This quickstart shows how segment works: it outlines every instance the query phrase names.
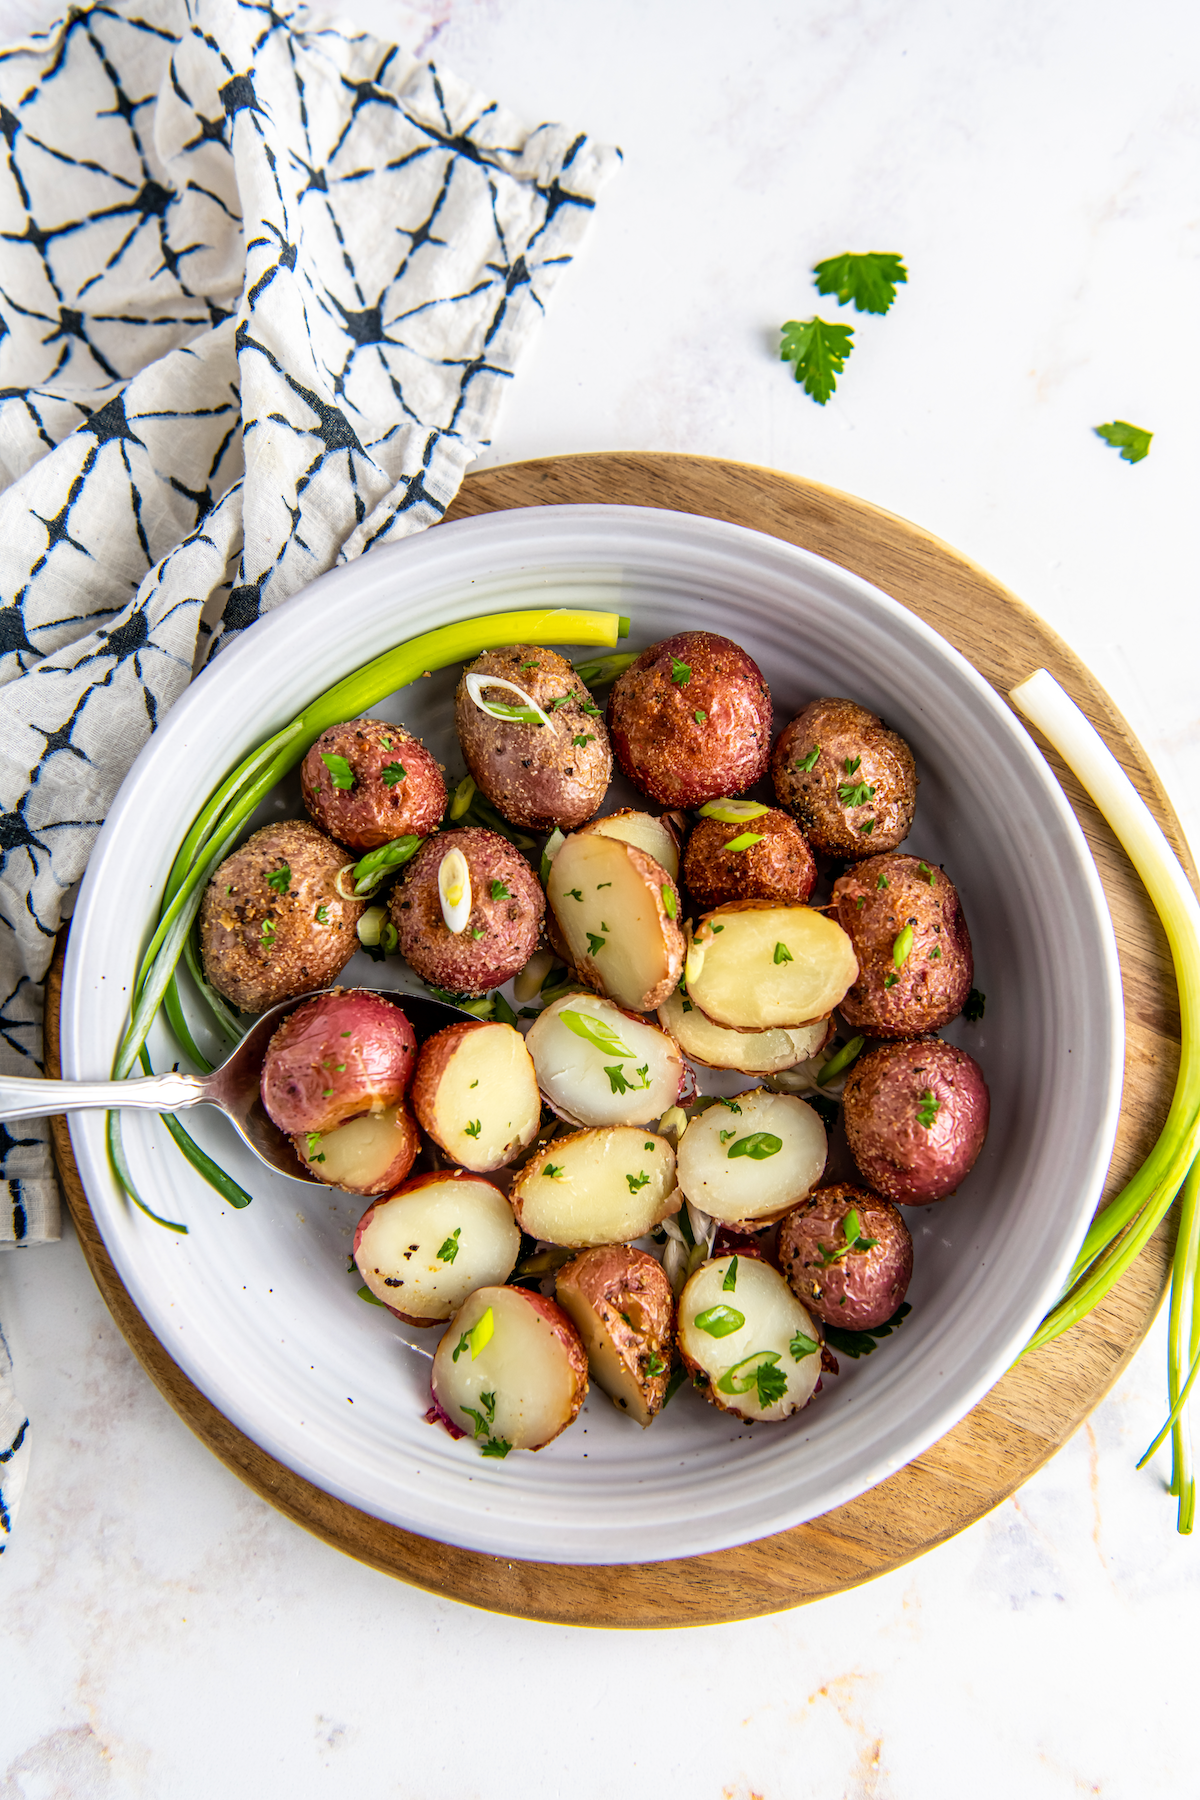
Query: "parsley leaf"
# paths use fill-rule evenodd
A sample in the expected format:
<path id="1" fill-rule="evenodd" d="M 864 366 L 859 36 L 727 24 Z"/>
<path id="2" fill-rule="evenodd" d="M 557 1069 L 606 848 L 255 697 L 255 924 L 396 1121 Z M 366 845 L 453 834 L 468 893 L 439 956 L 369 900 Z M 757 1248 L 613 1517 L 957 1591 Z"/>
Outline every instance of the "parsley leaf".
<path id="1" fill-rule="evenodd" d="M 911 1306 L 905 1301 L 885 1324 L 853 1331 L 831 1326 L 826 1327 L 826 1340 L 831 1349 L 855 1359 L 871 1353 L 876 1346 L 876 1341 L 890 1335 L 911 1311 Z"/>
<path id="2" fill-rule="evenodd" d="M 650 1182 L 650 1176 L 643 1171 L 636 1176 L 627 1173 L 626 1178 L 631 1194 L 635 1193 Z"/>
<path id="3" fill-rule="evenodd" d="M 481 1456 L 501 1459 L 506 1458 L 512 1447 L 510 1442 L 501 1438 L 492 1437 L 482 1446 Z"/>
<path id="4" fill-rule="evenodd" d="M 595 741 L 595 734 L 588 734 L 575 735 L 571 740 L 573 747 L 581 748 L 586 746 L 590 742 Z"/>
<path id="5" fill-rule="evenodd" d="M 643 1372 L 652 1379 L 658 1377 L 667 1372 L 667 1363 L 654 1352 L 651 1352 L 644 1365 Z"/>
<path id="6" fill-rule="evenodd" d="M 276 893 L 281 896 L 286 895 L 289 890 L 291 879 L 291 868 L 286 863 L 266 877 L 267 885 Z"/>
<path id="7" fill-rule="evenodd" d="M 1144 459 L 1148 453 L 1153 434 L 1124 421 L 1117 420 L 1095 428 L 1094 432 L 1109 446 L 1119 450 L 1121 458 L 1132 464 Z"/>
<path id="8" fill-rule="evenodd" d="M 809 772 L 813 769 L 821 753 L 821 745 L 816 745 L 805 757 L 797 761 L 794 766 L 798 770 Z"/>
<path id="9" fill-rule="evenodd" d="M 478 1140 L 481 1130 L 481 1120 L 472 1120 L 464 1128 L 465 1135 Z"/>
<path id="10" fill-rule="evenodd" d="M 692 670 L 690 666 L 676 658 L 672 655 L 671 681 L 678 685 L 685 685 L 690 682 Z"/>
<path id="11" fill-rule="evenodd" d="M 627 1092 L 647 1089 L 650 1085 L 647 1077 L 648 1063 L 636 1072 L 644 1078 L 636 1083 L 627 1078 L 620 1065 L 606 1066 L 604 1071 L 609 1077 L 612 1094 L 623 1094 Z"/>
<path id="12" fill-rule="evenodd" d="M 792 954 L 781 940 L 775 944 L 773 958 L 774 965 L 780 965 L 794 961 Z"/>
<path id="13" fill-rule="evenodd" d="M 504 898 L 511 897 L 510 891 L 501 879 L 492 879 L 490 888 L 491 898 L 495 902 Z"/>
<path id="14" fill-rule="evenodd" d="M 315 917 L 317 923 L 321 925 L 327 925 L 329 921 L 328 908 L 326 904 L 322 903 L 316 908 Z"/>
<path id="15" fill-rule="evenodd" d="M 963 1009 L 963 1016 L 969 1022 L 977 1022 L 983 1018 L 985 1013 L 986 997 L 983 993 L 972 987 Z"/>
<path id="16" fill-rule="evenodd" d="M 547 1163 L 542 1171 L 543 1176 L 548 1178 L 557 1179 L 561 1178 L 564 1172 L 563 1166 Z"/>
<path id="17" fill-rule="evenodd" d="M 601 948 L 605 945 L 607 940 L 604 936 L 593 933 L 589 931 L 586 935 L 588 939 L 589 954 L 595 956 Z"/>
<path id="18" fill-rule="evenodd" d="M 705 723 L 707 718 L 707 713 L 701 709 L 694 712 L 694 718 L 696 723 L 701 725 Z"/>
<path id="19" fill-rule="evenodd" d="M 809 1356 L 817 1353 L 820 1348 L 819 1342 L 798 1331 L 788 1346 L 794 1361 L 800 1362 Z"/>
<path id="20" fill-rule="evenodd" d="M 755 1371 L 755 1378 L 758 1403 L 765 1410 L 782 1398 L 787 1388 L 787 1378 L 785 1373 L 773 1364 L 765 1361 L 759 1363 Z"/>
<path id="21" fill-rule="evenodd" d="M 381 772 L 383 781 L 390 789 L 406 778 L 406 770 L 400 762 L 393 762 L 385 767 Z"/>
<path id="22" fill-rule="evenodd" d="M 458 1255 L 461 1226 L 454 1230 L 453 1234 L 445 1239 L 437 1253 L 437 1260 L 444 1263 L 452 1264 Z"/>
<path id="23" fill-rule="evenodd" d="M 355 776 L 346 758 L 340 755 L 322 754 L 321 759 L 329 771 L 333 787 L 340 790 L 350 790 L 355 784 Z"/>
<path id="24" fill-rule="evenodd" d="M 907 272 L 900 256 L 893 253 L 870 252 L 862 254 L 847 253 L 818 263 L 812 272 L 817 276 L 817 292 L 823 295 L 835 295 L 842 306 L 852 301 L 857 311 L 885 315 L 895 299 L 897 286 L 907 282 Z"/>
<path id="25" fill-rule="evenodd" d="M 840 802 L 847 807 L 858 807 L 866 804 L 875 797 L 876 789 L 865 782 L 839 784 L 838 793 Z"/>
<path id="26" fill-rule="evenodd" d="M 804 322 L 790 321 L 782 327 L 783 341 L 780 360 L 795 363 L 795 380 L 803 384 L 805 391 L 823 406 L 835 390 L 837 376 L 843 371 L 845 362 L 852 349 L 853 328 L 815 318 Z"/>

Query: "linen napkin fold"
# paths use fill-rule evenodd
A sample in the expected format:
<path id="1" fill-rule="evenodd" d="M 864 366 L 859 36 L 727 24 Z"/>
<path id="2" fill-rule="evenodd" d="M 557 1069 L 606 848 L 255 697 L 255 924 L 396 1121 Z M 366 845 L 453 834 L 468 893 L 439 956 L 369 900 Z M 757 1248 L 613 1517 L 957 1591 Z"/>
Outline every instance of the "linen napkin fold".
<path id="1" fill-rule="evenodd" d="M 50 32 L 0 52 L 0 744 L 0 1069 L 29 1074 L 42 1066 L 42 986 L 64 905 L 128 766 L 184 686 L 233 637 L 327 569 L 439 520 L 493 428 L 503 390 L 620 154 L 556 123 L 528 127 L 449 74 L 338 20 L 260 0 L 152 0 L 73 11 Z M 0 1246 L 28 1245 L 58 1237 L 58 1198 L 44 1125 L 0 1127 Z M 0 1448 L 0 1547 L 13 1509 L 5 1454 L 19 1420 Z"/>

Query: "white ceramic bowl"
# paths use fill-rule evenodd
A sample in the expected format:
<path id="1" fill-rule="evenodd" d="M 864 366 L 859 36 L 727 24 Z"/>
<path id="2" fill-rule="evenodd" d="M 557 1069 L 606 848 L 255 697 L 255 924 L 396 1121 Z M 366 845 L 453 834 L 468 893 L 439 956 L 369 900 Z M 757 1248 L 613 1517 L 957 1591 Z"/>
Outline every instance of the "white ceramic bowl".
<path id="1" fill-rule="evenodd" d="M 359 1301 L 345 1259 L 361 1202 L 274 1177 L 245 1154 L 222 1119 L 204 1110 L 189 1116 L 197 1136 L 256 1197 L 250 1209 L 233 1213 L 186 1166 L 154 1115 L 124 1114 L 124 1136 L 135 1179 L 148 1201 L 190 1227 L 186 1238 L 162 1230 L 126 1205 L 107 1167 L 101 1114 L 75 1116 L 71 1138 L 95 1216 L 120 1275 L 159 1340 L 213 1404 L 272 1455 L 358 1508 L 434 1539 L 504 1556 L 587 1563 L 653 1560 L 716 1550 L 786 1529 L 858 1494 L 912 1459 L 962 1417 L 1003 1372 L 1055 1296 L 1099 1196 L 1120 1109 L 1124 1021 L 1116 949 L 1100 883 L 1072 811 L 1025 730 L 969 664 L 921 621 L 853 574 L 768 536 L 695 517 L 637 508 L 569 507 L 507 512 L 441 527 L 332 572 L 238 640 L 179 702 L 134 766 L 97 844 L 74 918 L 62 1000 L 63 1074 L 105 1076 L 123 1026 L 129 986 L 178 837 L 223 773 L 322 689 L 396 642 L 447 620 L 532 604 L 600 605 L 633 616 L 633 648 L 688 627 L 727 633 L 754 655 L 771 685 L 779 725 L 818 694 L 849 694 L 879 712 L 913 747 L 922 784 L 909 849 L 945 866 L 961 891 L 987 1007 L 984 1022 L 947 1031 L 981 1060 L 992 1094 L 992 1125 L 984 1154 L 956 1200 L 908 1212 L 916 1253 L 911 1315 L 890 1341 L 831 1381 L 812 1405 L 784 1426 L 742 1428 L 684 1388 L 644 1434 L 594 1391 L 576 1425 L 545 1452 L 490 1462 L 423 1421 L 433 1340 Z M 374 710 L 410 724 L 455 769 L 448 670 Z M 294 783 L 263 815 L 299 814 Z M 364 960 L 359 978 L 374 986 L 383 972 Z"/>

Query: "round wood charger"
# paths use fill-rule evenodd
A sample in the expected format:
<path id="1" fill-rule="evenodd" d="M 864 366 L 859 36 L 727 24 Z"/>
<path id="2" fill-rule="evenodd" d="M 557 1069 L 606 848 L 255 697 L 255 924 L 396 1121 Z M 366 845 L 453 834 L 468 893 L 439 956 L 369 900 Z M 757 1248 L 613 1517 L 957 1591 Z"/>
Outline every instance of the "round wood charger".
<path id="1" fill-rule="evenodd" d="M 783 1534 L 708 1556 L 619 1567 L 514 1563 L 430 1541 L 374 1519 L 323 1492 L 274 1460 L 226 1420 L 174 1363 L 134 1306 L 102 1244 L 73 1160 L 65 1119 L 53 1121 L 58 1167 L 85 1255 L 110 1311 L 152 1380 L 201 1440 L 257 1492 L 297 1523 L 367 1564 L 436 1593 L 484 1608 L 537 1620 L 619 1628 L 697 1625 L 762 1615 L 841 1591 L 904 1563 L 980 1518 L 1027 1479 L 1080 1425 L 1128 1362 L 1154 1318 L 1169 1275 L 1173 1216 L 1105 1303 L 1062 1338 L 1013 1367 L 965 1419 L 915 1462 L 845 1506 Z M 537 460 L 468 475 L 448 518 L 543 504 L 608 503 L 671 508 L 756 528 L 824 556 L 872 582 L 928 622 L 963 653 L 1003 696 L 1038 666 L 1053 673 L 1104 735 L 1195 878 L 1177 821 L 1148 761 L 1107 697 L 1068 648 L 1024 605 L 956 551 L 907 522 L 818 484 L 736 463 L 660 454 L 607 454 Z M 1127 1032 L 1123 1107 L 1105 1198 L 1118 1190 L 1152 1145 L 1168 1110 L 1180 1054 L 1177 992 L 1167 943 L 1140 882 L 1105 823 L 1052 752 L 1043 746 L 1077 813 L 1104 882 L 1120 950 Z M 47 985 L 47 1071 L 59 1074 L 58 1012 L 62 943 Z"/>

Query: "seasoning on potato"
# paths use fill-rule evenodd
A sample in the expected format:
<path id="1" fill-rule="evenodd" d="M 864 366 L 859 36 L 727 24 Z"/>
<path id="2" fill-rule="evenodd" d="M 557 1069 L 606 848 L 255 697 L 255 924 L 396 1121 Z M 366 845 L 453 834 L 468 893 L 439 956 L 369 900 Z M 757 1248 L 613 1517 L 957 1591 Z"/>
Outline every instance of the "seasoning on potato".
<path id="1" fill-rule="evenodd" d="M 973 959 L 970 937 L 955 887 L 940 867 L 911 855 L 892 853 L 863 861 L 834 882 L 832 898 L 836 915 L 852 943 L 860 972 L 838 1008 L 848 1026 L 867 1035 L 890 1039 L 916 1036 L 938 1030 L 961 1012 L 973 984 Z"/>
<path id="2" fill-rule="evenodd" d="M 867 1183 L 890 1200 L 905 1205 L 921 1205 L 951 1196 L 973 1166 L 983 1146 L 989 1122 L 990 1098 L 980 1066 L 964 1051 L 935 1038 L 888 1044 L 865 1055 L 848 1078 L 843 1093 L 845 1127 L 853 1159 Z"/>
<path id="3" fill-rule="evenodd" d="M 512 824 L 538 831 L 572 828 L 591 818 L 604 799 L 612 773 L 612 757 L 602 713 L 567 659 L 544 646 L 516 645 L 485 652 L 468 666 L 458 684 L 455 699 L 455 724 L 468 770 L 480 790 L 502 816 Z"/>
<path id="4" fill-rule="evenodd" d="M 356 1229 L 352 1255 L 369 1291 L 403 1321 L 419 1326 L 446 1322 L 476 1288 L 503 1283 L 515 1267 L 521 1239 L 505 1196 L 491 1182 L 454 1170 L 416 1176 L 366 1210 Z"/>
<path id="5" fill-rule="evenodd" d="M 841 1184 L 819 1189 L 785 1218 L 780 1227 L 777 1253 L 781 1269 L 799 1299 L 826 1323 L 850 1330 L 865 1330 L 888 1322 L 904 1300 L 913 1269 L 913 1241 L 903 1218 L 892 1203 L 853 1185 Z"/>
<path id="6" fill-rule="evenodd" d="M 328 986 L 336 979 L 357 948 L 356 926 L 366 903 L 343 897 L 334 884 L 346 861 L 343 850 L 306 821 L 292 820 L 266 825 L 222 862 L 210 881 L 201 906 L 199 928 L 201 955 L 206 979 L 217 992 L 243 1012 L 259 1013 L 285 1000 Z"/>
<path id="7" fill-rule="evenodd" d="M 490 1172 L 511 1162 L 535 1140 L 541 1118 L 541 1100 L 533 1061 L 520 1032 L 505 1023 L 464 1021 L 451 1025 L 430 1037 L 421 1048 L 413 1079 L 411 1103 L 420 1125 L 457 1164 L 475 1172 Z"/>
<path id="8" fill-rule="evenodd" d="M 683 881 L 697 905 L 706 909 L 745 898 L 803 905 L 810 897 L 816 878 L 816 865 L 808 844 L 796 822 L 780 810 L 755 803 L 723 801 L 706 808 L 688 838 L 683 860 Z"/>
<path id="9" fill-rule="evenodd" d="M 754 659 L 729 639 L 703 630 L 680 633 L 647 649 L 616 679 L 609 699 L 608 720 L 613 750 L 624 773 L 640 790 L 667 807 L 693 807 L 720 796 L 740 794 L 765 774 L 769 762 L 772 713 L 769 690 Z"/>
<path id="10" fill-rule="evenodd" d="M 316 825 L 347 847 L 362 853 L 406 835 L 425 837 L 437 827 L 445 812 L 447 797 L 441 769 L 419 740 L 403 728 L 382 720 L 360 719 L 329 727 L 311 746 L 301 766 L 301 788 L 305 806 Z"/>
<path id="11" fill-rule="evenodd" d="M 674 1294 L 659 1261 L 645 1252 L 624 1243 L 584 1250 L 557 1273 L 555 1298 L 575 1324 L 588 1357 L 589 1375 L 626 1415 L 646 1428 L 663 1406 L 673 1357 Z"/>
<path id="12" fill-rule="evenodd" d="M 537 947 L 545 905 L 540 885 L 522 856 L 503 837 L 479 826 L 439 833 L 421 846 L 389 900 L 389 910 L 398 935 L 400 952 L 422 979 L 451 993 L 478 996 L 500 986 L 523 967 Z M 454 916 L 455 930 L 447 922 L 438 880 L 442 864 L 458 851 L 467 870 L 466 905 Z"/>
<path id="13" fill-rule="evenodd" d="M 698 1388 L 713 1405 L 748 1421 L 780 1422 L 808 1403 L 821 1376 L 821 1343 L 818 1327 L 780 1274 L 757 1257 L 735 1255 L 715 1258 L 703 1264 L 688 1280 L 678 1302 L 678 1343 L 683 1360 Z"/>
<path id="14" fill-rule="evenodd" d="M 917 780 L 914 760 L 907 743 L 866 708 L 848 699 L 827 698 L 814 701 L 781 732 L 771 758 L 772 775 L 779 803 L 795 815 L 813 847 L 821 853 L 846 859 L 859 859 L 893 849 L 909 832 L 915 811 Z"/>

